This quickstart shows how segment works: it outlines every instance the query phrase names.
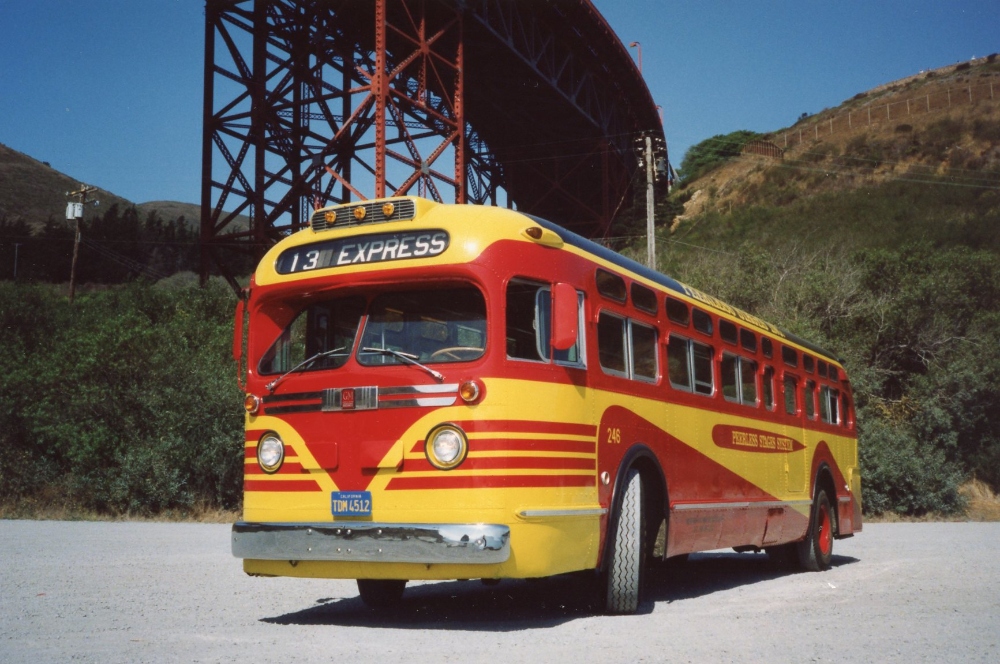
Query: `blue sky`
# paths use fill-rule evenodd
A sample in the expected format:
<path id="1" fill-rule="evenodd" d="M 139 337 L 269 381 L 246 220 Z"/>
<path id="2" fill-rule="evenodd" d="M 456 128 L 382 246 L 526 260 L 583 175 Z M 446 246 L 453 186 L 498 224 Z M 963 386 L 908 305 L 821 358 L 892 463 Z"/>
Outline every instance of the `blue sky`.
<path id="1" fill-rule="evenodd" d="M 624 43 L 641 42 L 644 74 L 655 100 L 663 107 L 671 161 L 678 167 L 686 149 L 707 137 L 740 129 L 768 131 L 791 125 L 802 112 L 815 113 L 873 87 L 915 73 L 1000 51 L 1000 3 L 996 0 L 730 0 L 594 0 Z M 199 202 L 204 21 L 203 0 L 0 0 L 0 142 L 42 161 L 83 182 L 107 189 L 137 203 L 155 200 Z"/>

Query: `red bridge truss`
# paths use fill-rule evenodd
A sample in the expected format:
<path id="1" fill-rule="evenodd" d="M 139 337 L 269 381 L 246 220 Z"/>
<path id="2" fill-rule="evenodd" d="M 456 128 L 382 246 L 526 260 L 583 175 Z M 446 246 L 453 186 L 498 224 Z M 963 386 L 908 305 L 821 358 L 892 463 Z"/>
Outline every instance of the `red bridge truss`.
<path id="1" fill-rule="evenodd" d="M 639 163 L 632 148 L 635 137 L 648 132 L 662 137 L 662 126 L 652 98 L 627 50 L 589 0 L 206 0 L 206 17 L 201 237 L 204 278 L 214 262 L 226 275 L 238 270 L 239 255 L 257 259 L 278 238 L 307 224 L 315 206 L 382 196 L 418 194 L 440 201 L 506 205 L 547 218 L 586 236 L 603 236 L 627 195 Z"/>

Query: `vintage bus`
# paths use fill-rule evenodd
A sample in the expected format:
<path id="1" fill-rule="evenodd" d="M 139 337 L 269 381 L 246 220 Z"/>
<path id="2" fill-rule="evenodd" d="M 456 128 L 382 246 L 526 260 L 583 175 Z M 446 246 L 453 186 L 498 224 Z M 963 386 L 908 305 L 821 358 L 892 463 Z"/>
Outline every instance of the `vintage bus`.
<path id="1" fill-rule="evenodd" d="M 714 549 L 765 550 L 773 557 L 819 571 L 830 566 L 833 539 L 851 536 L 863 526 L 851 382 L 834 354 L 542 219 L 503 208 L 444 204 L 408 197 L 345 204 L 314 211 L 310 226 L 278 242 L 262 260 L 237 311 L 234 357 L 246 367 L 241 380 L 246 392 L 244 519 L 232 527 L 232 549 L 250 575 L 356 579 L 364 603 L 384 607 L 400 600 L 407 580 L 534 578 L 579 571 L 598 581 L 603 609 L 614 614 L 636 611 L 648 562 Z"/>

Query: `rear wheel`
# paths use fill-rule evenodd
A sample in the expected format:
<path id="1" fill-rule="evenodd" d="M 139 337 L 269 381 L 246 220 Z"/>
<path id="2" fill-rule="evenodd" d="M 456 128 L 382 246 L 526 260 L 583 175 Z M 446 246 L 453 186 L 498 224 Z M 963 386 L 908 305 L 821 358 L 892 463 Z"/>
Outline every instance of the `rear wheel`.
<path id="1" fill-rule="evenodd" d="M 407 582 L 403 580 L 382 580 L 358 579 L 357 584 L 362 601 L 368 606 L 374 608 L 387 608 L 397 605 L 401 599 Z"/>
<path id="2" fill-rule="evenodd" d="M 642 482 L 639 472 L 633 469 L 628 472 L 619 512 L 616 530 L 613 536 L 613 546 L 607 567 L 606 580 L 606 599 L 605 608 L 608 613 L 620 614 L 633 613 L 638 609 L 642 566 L 643 526 Z"/>
<path id="3" fill-rule="evenodd" d="M 833 521 L 834 517 L 829 499 L 824 489 L 819 489 L 814 502 L 810 523 L 806 539 L 797 544 L 800 565 L 807 570 L 818 571 L 829 569 L 831 564 L 833 543 Z"/>

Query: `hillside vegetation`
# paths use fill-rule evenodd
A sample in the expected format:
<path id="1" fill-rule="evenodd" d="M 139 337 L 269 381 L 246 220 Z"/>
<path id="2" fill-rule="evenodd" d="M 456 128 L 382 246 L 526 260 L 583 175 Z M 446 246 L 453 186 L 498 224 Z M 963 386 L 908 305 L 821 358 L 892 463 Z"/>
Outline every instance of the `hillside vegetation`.
<path id="1" fill-rule="evenodd" d="M 911 514 L 959 512 L 966 506 L 958 487 L 972 478 L 1000 490 L 1000 224 L 1000 63 L 994 58 L 925 74 L 854 97 L 839 108 L 801 119 L 794 127 L 763 136 L 742 132 L 714 137 L 691 149 L 680 170 L 687 178 L 659 208 L 659 269 L 833 350 L 845 359 L 856 397 L 866 512 Z M 833 117 L 867 117 L 864 102 L 884 110 L 952 88 L 961 101 L 963 86 L 993 81 L 996 96 L 908 116 L 905 121 L 869 125 L 823 134 Z M 784 136 L 801 131 L 806 140 L 788 148 L 780 160 L 742 152 L 749 139 L 768 139 L 780 148 Z M 633 252 L 644 255 L 644 240 L 633 239 Z"/>

